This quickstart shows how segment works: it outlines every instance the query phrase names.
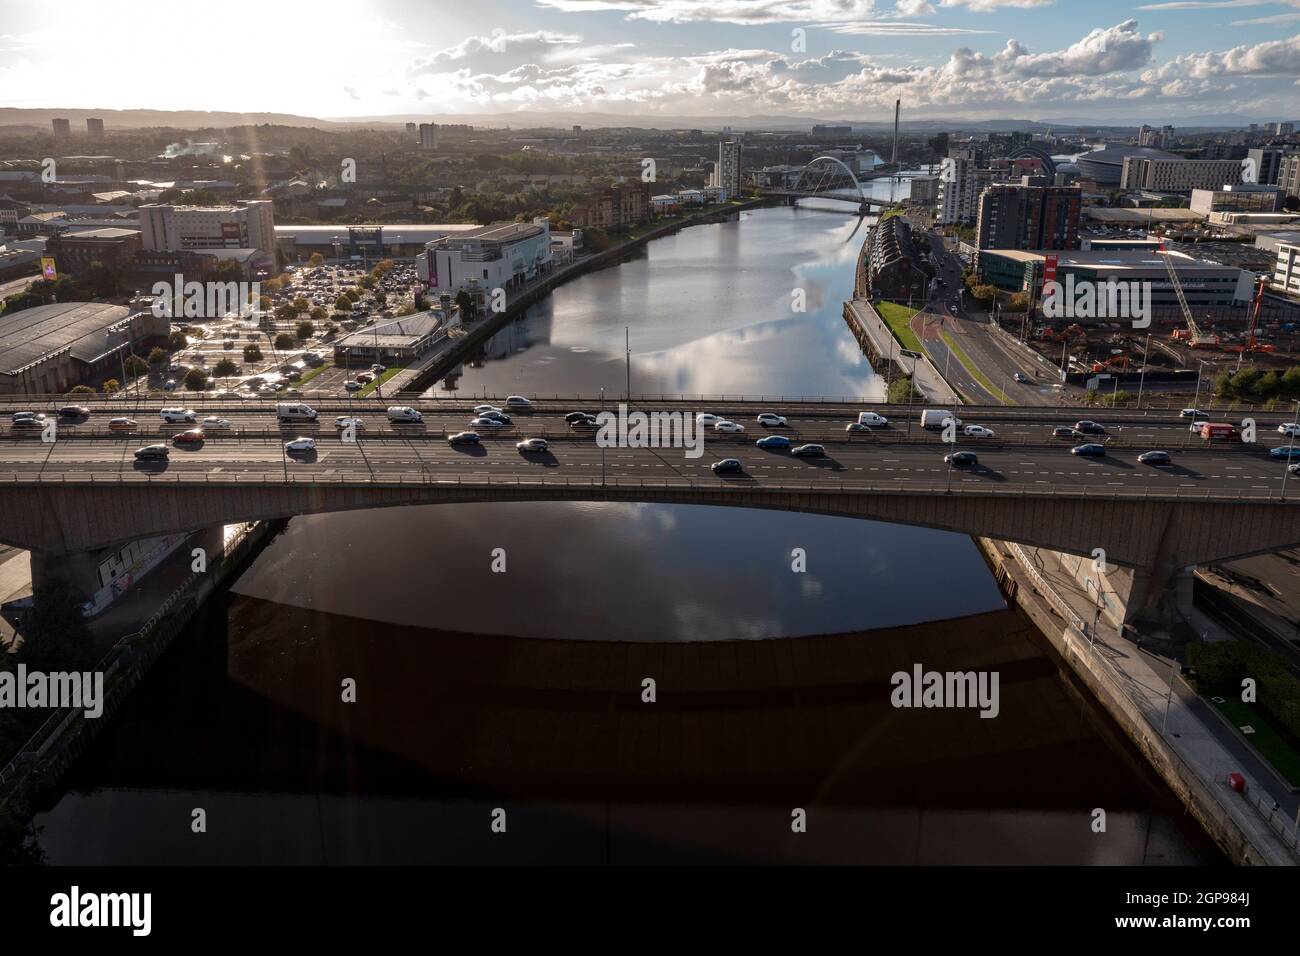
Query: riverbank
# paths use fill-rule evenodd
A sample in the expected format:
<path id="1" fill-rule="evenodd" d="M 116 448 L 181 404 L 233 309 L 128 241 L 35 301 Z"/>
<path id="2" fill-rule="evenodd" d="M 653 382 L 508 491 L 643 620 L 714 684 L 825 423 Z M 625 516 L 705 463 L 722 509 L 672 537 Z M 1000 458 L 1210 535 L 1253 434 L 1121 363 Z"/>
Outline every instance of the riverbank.
<path id="1" fill-rule="evenodd" d="M 525 313 L 530 306 L 551 293 L 556 287 L 580 276 L 616 263 L 653 240 L 667 236 L 696 225 L 724 222 L 737 217 L 744 211 L 774 204 L 772 199 L 762 198 L 729 204 L 727 208 L 709 210 L 657 224 L 635 236 L 599 252 L 588 255 L 554 272 L 509 298 L 506 309 L 483 318 L 441 352 L 436 359 L 421 368 L 417 375 L 402 384 L 400 393 L 409 398 L 426 390 L 476 353 L 492 336 Z"/>

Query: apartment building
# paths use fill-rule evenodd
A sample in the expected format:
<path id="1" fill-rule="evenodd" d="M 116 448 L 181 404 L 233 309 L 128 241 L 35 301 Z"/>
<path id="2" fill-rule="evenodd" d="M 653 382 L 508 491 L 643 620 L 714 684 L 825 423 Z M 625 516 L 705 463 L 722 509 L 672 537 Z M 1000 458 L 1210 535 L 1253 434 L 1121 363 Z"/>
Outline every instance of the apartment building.
<path id="1" fill-rule="evenodd" d="M 1220 160 L 1155 159 L 1131 156 L 1124 159 L 1119 183 L 1123 189 L 1132 191 L 1145 190 L 1157 192 L 1188 193 L 1196 189 L 1216 190 L 1230 183 L 1242 182 L 1242 164 L 1238 161 Z"/>

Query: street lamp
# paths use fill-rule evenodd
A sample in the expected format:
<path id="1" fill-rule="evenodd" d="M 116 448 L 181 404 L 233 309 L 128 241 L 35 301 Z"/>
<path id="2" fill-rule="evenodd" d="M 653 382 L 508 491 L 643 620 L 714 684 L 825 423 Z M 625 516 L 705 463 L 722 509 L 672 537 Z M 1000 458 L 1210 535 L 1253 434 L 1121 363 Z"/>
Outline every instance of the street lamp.
<path id="1" fill-rule="evenodd" d="M 1194 426 L 1197 420 L 1196 415 L 1196 410 L 1199 405 L 1199 390 L 1204 367 L 1208 364 L 1203 360 L 1198 360 L 1199 365 L 1198 370 L 1198 375 L 1192 408 L 1193 412 L 1192 421 Z M 1190 428 L 1185 432 L 1183 442 L 1183 447 L 1185 447 L 1189 439 L 1192 429 Z"/>
<path id="2" fill-rule="evenodd" d="M 1145 373 L 1147 368 L 1151 335 L 1152 334 L 1148 333 L 1143 355 L 1143 364 L 1140 378 L 1139 393 L 1137 400 L 1137 405 L 1140 409 L 1144 385 Z"/>

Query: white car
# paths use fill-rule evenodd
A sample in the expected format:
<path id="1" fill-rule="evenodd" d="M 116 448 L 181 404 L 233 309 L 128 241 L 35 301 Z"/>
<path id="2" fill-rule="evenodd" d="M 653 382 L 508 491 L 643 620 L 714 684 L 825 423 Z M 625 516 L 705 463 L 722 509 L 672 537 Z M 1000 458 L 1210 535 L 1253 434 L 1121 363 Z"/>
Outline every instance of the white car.
<path id="1" fill-rule="evenodd" d="M 507 407 L 530 407 L 532 404 L 531 400 L 523 396 L 515 395 L 509 395 L 506 400 Z"/>
<path id="2" fill-rule="evenodd" d="M 1292 437 L 1300 436 L 1300 423 L 1282 423 L 1277 426 L 1277 431 L 1284 435 Z"/>
<path id="3" fill-rule="evenodd" d="M 784 427 L 788 425 L 787 418 L 772 413 L 762 413 L 757 416 L 757 422 L 761 425 L 768 427 Z"/>
<path id="4" fill-rule="evenodd" d="M 193 410 L 177 408 L 165 408 L 160 410 L 159 415 L 162 422 L 167 423 L 193 423 L 196 418 L 196 414 Z"/>
<path id="5" fill-rule="evenodd" d="M 303 452 L 315 450 L 316 446 L 315 439 L 308 437 L 300 437 L 285 443 L 284 447 L 287 452 Z"/>
<path id="6" fill-rule="evenodd" d="M 963 433 L 966 437 L 983 438 L 991 438 L 995 436 L 995 432 L 993 430 L 981 425 L 974 424 L 963 427 Z"/>
<path id="7" fill-rule="evenodd" d="M 476 417 L 489 412 L 502 413 L 502 409 L 496 406 L 487 404 L 474 406 L 473 411 Z"/>
<path id="8" fill-rule="evenodd" d="M 522 452 L 540 452 L 548 450 L 549 446 L 547 440 L 540 438 L 529 438 L 517 443 L 516 448 Z"/>
<path id="9" fill-rule="evenodd" d="M 494 418 L 479 417 L 474 419 L 469 423 L 472 429 L 497 429 L 507 427 L 504 423 Z"/>
<path id="10" fill-rule="evenodd" d="M 223 418 L 210 416 L 203 419 L 200 424 L 206 429 L 229 429 L 231 426 L 231 422 Z"/>
<path id="11" fill-rule="evenodd" d="M 696 418 L 697 424 L 708 426 L 716 425 L 720 421 L 725 420 L 717 415 L 710 413 L 697 413 Z"/>
<path id="12" fill-rule="evenodd" d="M 737 423 L 726 420 L 720 420 L 714 424 L 714 430 L 721 433 L 743 433 L 745 430 L 743 426 Z"/>
<path id="13" fill-rule="evenodd" d="M 356 429 L 360 429 L 364 428 L 364 421 L 359 418 L 347 416 L 338 416 L 335 420 L 335 426 L 340 429 L 346 428 L 350 426 Z"/>

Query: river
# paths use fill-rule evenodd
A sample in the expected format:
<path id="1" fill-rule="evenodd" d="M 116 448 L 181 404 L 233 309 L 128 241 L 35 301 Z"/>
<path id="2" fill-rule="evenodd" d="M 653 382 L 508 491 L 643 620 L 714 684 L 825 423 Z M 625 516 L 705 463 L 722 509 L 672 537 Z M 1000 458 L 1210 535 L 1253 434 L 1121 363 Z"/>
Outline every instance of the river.
<path id="1" fill-rule="evenodd" d="M 938 531 L 776 511 L 594 502 L 439 506 L 294 518 L 223 596 L 205 609 L 75 769 L 66 791 L 40 813 L 41 843 L 52 863 L 156 863 L 801 861 L 883 863 L 1218 863 L 1204 836 L 1186 827 L 1175 802 L 1096 706 L 1074 689 L 1044 641 L 1006 605 L 971 539 Z M 759 209 L 657 240 L 622 264 L 571 281 L 502 332 L 453 382 L 457 394 L 622 394 L 630 370 L 633 393 L 879 396 L 883 389 L 840 316 L 865 228 L 841 212 L 802 206 Z M 999 670 L 1004 680 L 999 719 L 888 708 L 889 673 L 913 665 Z M 808 809 L 817 835 L 791 840 L 791 806 Z M 496 809 L 509 815 L 508 837 L 488 829 Z M 1094 808 L 1108 809 L 1108 833 L 1091 832 Z M 191 832 L 196 809 L 204 810 L 207 833 Z M 807 310 L 792 310 L 793 290 L 804 290 Z M 663 698 L 644 701 L 646 678 Z"/>

